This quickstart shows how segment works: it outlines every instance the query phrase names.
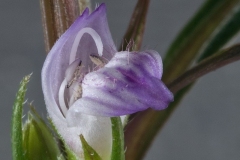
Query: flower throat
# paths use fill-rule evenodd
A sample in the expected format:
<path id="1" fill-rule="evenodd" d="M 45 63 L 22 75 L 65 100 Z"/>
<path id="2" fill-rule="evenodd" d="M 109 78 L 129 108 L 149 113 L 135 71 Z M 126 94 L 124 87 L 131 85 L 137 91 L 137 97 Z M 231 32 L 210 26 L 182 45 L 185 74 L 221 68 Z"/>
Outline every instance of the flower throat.
<path id="1" fill-rule="evenodd" d="M 88 33 L 93 39 L 95 43 L 97 48 L 98 56 L 94 55 L 90 55 L 89 57 L 92 63 L 98 67 L 96 68 L 102 68 L 105 64 L 104 60 L 101 58 L 103 54 L 103 44 L 101 38 L 97 32 L 93 29 L 88 27 L 80 30 L 77 34 L 75 38 L 70 52 L 69 65 L 66 70 L 65 73 L 65 78 L 64 78 L 59 90 L 58 94 L 59 100 L 59 105 L 62 112 L 63 116 L 66 116 L 66 114 L 71 105 L 77 100 L 82 97 L 82 81 L 86 73 L 86 69 L 83 67 L 85 67 L 80 59 L 76 59 L 77 51 L 80 41 L 85 33 Z"/>

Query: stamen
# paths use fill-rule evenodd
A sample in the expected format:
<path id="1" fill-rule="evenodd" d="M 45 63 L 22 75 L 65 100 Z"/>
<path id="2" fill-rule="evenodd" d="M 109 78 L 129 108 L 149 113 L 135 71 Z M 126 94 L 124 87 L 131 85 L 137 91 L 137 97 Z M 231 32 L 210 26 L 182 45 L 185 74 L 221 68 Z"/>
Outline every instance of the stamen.
<path id="1" fill-rule="evenodd" d="M 82 86 L 80 85 L 79 84 L 78 89 L 75 95 L 74 99 L 75 101 L 80 98 L 82 97 Z"/>
<path id="2" fill-rule="evenodd" d="M 79 78 L 81 74 L 81 70 L 82 66 L 81 65 L 81 60 L 80 62 L 76 68 L 73 75 L 72 79 L 68 82 L 67 87 L 68 89 L 72 84 L 72 83 L 76 82 L 78 78 Z"/>
<path id="3" fill-rule="evenodd" d="M 106 64 L 101 57 L 99 57 L 95 55 L 91 55 L 89 56 L 91 61 L 96 65 L 100 67 L 104 67 L 105 63 Z"/>
<path id="4" fill-rule="evenodd" d="M 82 97 L 82 88 L 81 84 L 79 85 L 80 84 L 75 84 L 73 87 L 74 93 L 71 95 L 69 103 L 70 106 L 77 100 Z"/>
<path id="5" fill-rule="evenodd" d="M 70 64 L 75 60 L 77 52 L 77 49 L 79 45 L 81 39 L 84 34 L 86 33 L 90 34 L 95 42 L 98 52 L 99 56 L 102 56 L 103 52 L 103 44 L 100 36 L 99 35 L 94 29 L 90 28 L 86 27 L 88 28 L 84 28 L 79 31 L 76 36 L 73 44 L 71 49 L 69 63 Z"/>

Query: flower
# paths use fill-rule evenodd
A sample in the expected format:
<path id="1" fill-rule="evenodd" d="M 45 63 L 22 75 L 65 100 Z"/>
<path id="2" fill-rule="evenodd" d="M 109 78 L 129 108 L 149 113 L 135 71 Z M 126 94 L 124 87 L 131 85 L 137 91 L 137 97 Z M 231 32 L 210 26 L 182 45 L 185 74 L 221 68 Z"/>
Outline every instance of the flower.
<path id="1" fill-rule="evenodd" d="M 160 80 L 162 73 L 162 62 L 160 56 L 156 51 L 130 52 L 127 51 L 117 52 L 116 48 L 111 37 L 106 18 L 106 7 L 102 3 L 94 12 L 89 15 L 89 11 L 87 8 L 82 14 L 74 23 L 59 39 L 53 47 L 47 57 L 42 70 L 42 85 L 45 101 L 49 115 L 58 131 L 69 146 L 79 157 L 83 156 L 79 135 L 82 134 L 86 140 L 99 154 L 104 159 L 109 159 L 111 150 L 111 125 L 109 117 L 126 115 L 149 108 L 160 110 L 166 108 L 173 99 L 173 95 Z"/>

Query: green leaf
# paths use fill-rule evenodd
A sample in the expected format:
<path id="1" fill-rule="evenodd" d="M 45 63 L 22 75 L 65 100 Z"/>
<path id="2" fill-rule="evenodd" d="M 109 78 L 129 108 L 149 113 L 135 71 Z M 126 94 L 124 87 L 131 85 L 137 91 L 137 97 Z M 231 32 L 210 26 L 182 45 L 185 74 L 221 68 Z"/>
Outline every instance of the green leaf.
<path id="1" fill-rule="evenodd" d="M 209 56 L 213 55 L 215 53 L 220 49 L 236 34 L 240 29 L 240 24 L 239 26 L 240 18 L 240 3 L 238 3 L 230 15 L 226 20 L 221 23 L 217 29 L 211 36 L 204 47 L 203 46 L 200 53 L 201 57 L 198 60 L 198 62 L 204 59 Z"/>
<path id="2" fill-rule="evenodd" d="M 87 160 L 101 160 L 101 158 L 95 150 L 88 144 L 84 138 L 84 137 L 81 133 L 80 137 L 80 141 L 81 139 L 82 146 L 84 153 L 84 159 Z"/>
<path id="3" fill-rule="evenodd" d="M 28 120 L 26 124 L 25 122 L 23 133 L 23 144 L 24 150 L 26 154 L 25 157 L 30 160 L 32 159 L 37 160 L 43 160 L 41 159 L 48 160 L 52 160 L 57 159 L 60 155 L 60 150 L 56 141 L 50 130 L 43 120 L 38 114 L 32 106 L 31 105 L 31 109 L 28 115 Z"/>
<path id="4" fill-rule="evenodd" d="M 120 117 L 113 117 L 111 118 L 112 128 L 112 147 L 111 160 L 123 160 L 125 159 L 124 146 L 124 137 L 122 124 L 121 119 Z"/>
<path id="5" fill-rule="evenodd" d="M 23 143 L 22 140 L 23 139 L 22 130 L 22 110 L 24 102 L 26 90 L 27 90 L 27 85 L 31 76 L 32 75 L 28 75 L 27 77 L 26 75 L 20 83 L 20 87 L 17 93 L 15 101 L 13 108 L 12 121 L 11 137 L 12 147 L 12 154 L 13 160 L 22 160 L 26 159 L 24 157 Z"/>
<path id="6" fill-rule="evenodd" d="M 137 4 L 132 15 L 128 28 L 123 38 L 122 44 L 120 46 L 119 50 L 121 51 L 126 49 L 129 50 L 139 50 L 141 47 L 142 42 L 143 38 L 146 20 L 150 0 L 138 0 Z"/>
<path id="7" fill-rule="evenodd" d="M 196 57 L 200 49 L 204 43 L 209 39 L 213 32 L 217 29 L 220 24 L 230 16 L 232 12 L 234 7 L 239 3 L 239 0 L 217 0 L 219 1 L 213 0 L 207 0 L 197 13 L 189 22 L 180 33 L 170 47 L 164 60 L 164 70 L 163 81 L 166 83 L 170 82 L 176 78 L 186 70 L 191 64 Z"/>

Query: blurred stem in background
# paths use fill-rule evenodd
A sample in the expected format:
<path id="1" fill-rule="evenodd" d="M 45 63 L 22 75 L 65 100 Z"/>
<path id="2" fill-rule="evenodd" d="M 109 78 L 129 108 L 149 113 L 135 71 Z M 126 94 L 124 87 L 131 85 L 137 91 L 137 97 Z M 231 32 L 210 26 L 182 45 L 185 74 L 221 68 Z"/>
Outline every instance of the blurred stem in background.
<path id="1" fill-rule="evenodd" d="M 44 34 L 45 47 L 46 53 L 48 53 L 56 41 L 68 28 L 82 12 L 86 7 L 90 7 L 90 0 L 40 0 L 40 4 L 42 16 L 42 22 Z"/>
<path id="2" fill-rule="evenodd" d="M 130 50 L 128 51 L 135 50 L 139 50 L 141 47 L 142 42 L 145 28 L 147 14 L 149 6 L 150 0 L 138 0 L 138 1 L 131 17 L 130 22 L 119 49 L 120 51 L 123 50 Z"/>

